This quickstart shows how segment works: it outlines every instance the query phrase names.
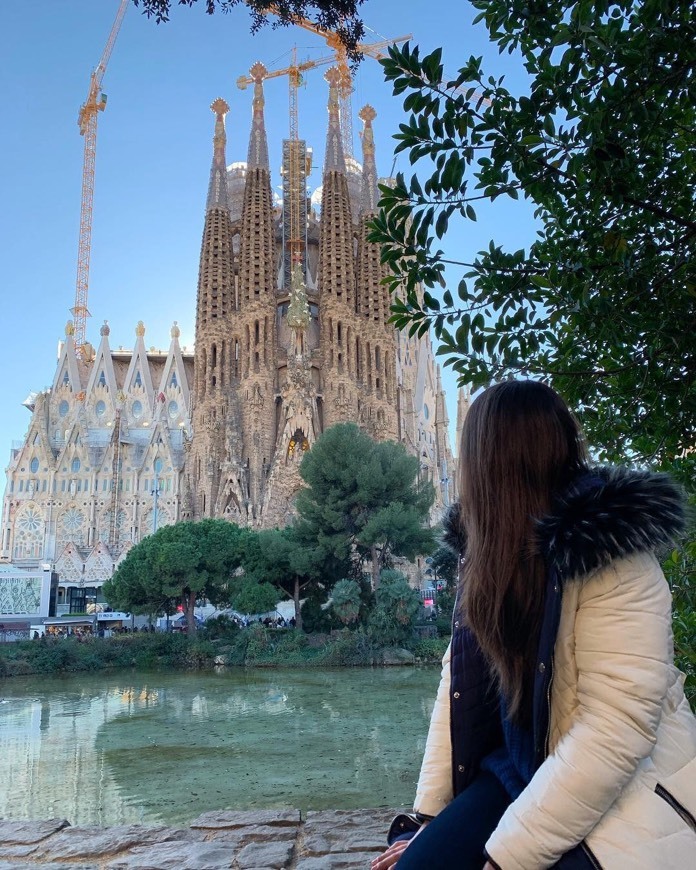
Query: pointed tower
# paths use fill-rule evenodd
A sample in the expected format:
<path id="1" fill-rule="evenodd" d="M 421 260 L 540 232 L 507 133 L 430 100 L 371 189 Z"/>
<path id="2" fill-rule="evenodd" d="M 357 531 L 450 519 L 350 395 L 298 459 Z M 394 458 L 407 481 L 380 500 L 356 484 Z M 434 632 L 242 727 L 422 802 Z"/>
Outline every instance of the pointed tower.
<path id="1" fill-rule="evenodd" d="M 438 499 L 444 507 L 451 503 L 455 489 L 454 470 L 454 463 L 449 441 L 449 418 L 446 403 L 446 398 L 442 383 L 441 370 L 440 366 L 436 364 L 435 422 L 435 443 L 438 478 L 436 489 Z"/>
<path id="2" fill-rule="evenodd" d="M 388 289 L 381 282 L 387 271 L 381 263 L 379 246 L 368 241 L 369 223 L 376 213 L 379 198 L 373 129 L 372 123 L 377 114 L 372 106 L 367 105 L 358 113 L 365 126 L 362 137 L 363 157 L 363 169 L 360 216 L 359 220 L 356 271 L 356 296 L 357 326 L 354 352 L 360 363 L 364 396 L 361 412 L 362 421 L 375 437 L 382 439 L 398 439 L 398 422 L 396 408 L 396 338 L 393 326 L 388 323 L 390 314 Z"/>
<path id="3" fill-rule="evenodd" d="M 354 234 L 339 116 L 339 86 L 341 78 L 338 68 L 332 67 L 325 75 L 329 88 L 328 110 L 329 118 L 322 190 L 318 275 L 318 288 L 320 292 L 323 401 L 326 414 L 325 427 L 337 422 L 356 419 L 358 411 L 357 385 L 360 375 L 360 361 L 355 355 L 355 323 Z"/>
<path id="4" fill-rule="evenodd" d="M 230 375 L 230 322 L 235 310 L 234 284 L 230 218 L 227 192 L 225 116 L 230 108 L 223 99 L 216 99 L 210 107 L 216 117 L 213 144 L 213 157 L 207 201 L 199 270 L 195 343 L 195 377 L 192 398 L 192 423 L 196 438 L 191 452 L 187 478 L 191 514 L 196 518 L 212 515 L 219 484 L 219 469 L 224 453 L 224 438 L 225 394 Z"/>
<path id="5" fill-rule="evenodd" d="M 461 438 L 465 418 L 471 402 L 471 395 L 470 386 L 458 388 L 457 399 L 456 441 L 455 446 L 456 457 L 459 458 L 460 452 Z"/>
<path id="6" fill-rule="evenodd" d="M 254 81 L 252 119 L 242 214 L 239 277 L 239 314 L 237 321 L 241 382 L 238 395 L 241 418 L 242 441 L 237 446 L 241 451 L 238 479 L 247 520 L 252 525 L 258 524 L 262 509 L 264 493 L 274 445 L 276 420 L 275 404 L 277 359 L 275 331 L 276 309 L 276 289 L 278 266 L 273 214 L 273 203 L 264 112 L 263 81 L 268 72 L 262 63 L 255 63 L 249 71 Z M 234 480 L 226 483 L 225 503 L 234 488 Z M 230 438 L 234 437 L 234 421 L 230 419 Z M 219 511 L 225 507 L 220 501 Z"/>

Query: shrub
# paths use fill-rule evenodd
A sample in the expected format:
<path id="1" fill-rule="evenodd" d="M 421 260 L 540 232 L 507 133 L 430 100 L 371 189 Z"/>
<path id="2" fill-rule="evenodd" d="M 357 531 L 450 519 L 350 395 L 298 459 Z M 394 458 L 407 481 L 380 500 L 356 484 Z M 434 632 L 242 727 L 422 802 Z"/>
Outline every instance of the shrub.
<path id="1" fill-rule="evenodd" d="M 301 611 L 303 626 L 303 630 L 309 633 L 320 632 L 327 632 L 338 626 L 337 622 L 330 608 L 323 609 L 322 605 L 324 602 L 314 595 L 307 598 L 302 605 Z"/>
<path id="2" fill-rule="evenodd" d="M 375 646 L 371 637 L 362 627 L 354 631 L 346 629 L 334 633 L 330 641 L 323 649 L 319 650 L 316 663 L 328 667 L 351 666 L 360 666 L 373 665 L 375 658 Z"/>
<path id="3" fill-rule="evenodd" d="M 416 618 L 421 606 L 419 594 L 409 585 L 405 576 L 398 571 L 386 570 L 380 574 L 380 585 L 376 593 L 376 603 L 369 617 L 368 630 L 371 637 L 378 642 L 390 645 L 404 645 L 411 640 Z"/>
<path id="4" fill-rule="evenodd" d="M 450 637 L 440 637 L 436 638 L 424 638 L 416 642 L 413 647 L 413 652 L 417 659 L 425 663 L 432 664 L 440 663 L 445 653 L 450 640 Z"/>
<path id="5" fill-rule="evenodd" d="M 209 640 L 214 640 L 218 639 L 229 640 L 233 639 L 239 633 L 241 629 L 238 623 L 227 614 L 218 614 L 220 615 L 207 619 L 204 626 L 200 631 L 200 635 Z"/>

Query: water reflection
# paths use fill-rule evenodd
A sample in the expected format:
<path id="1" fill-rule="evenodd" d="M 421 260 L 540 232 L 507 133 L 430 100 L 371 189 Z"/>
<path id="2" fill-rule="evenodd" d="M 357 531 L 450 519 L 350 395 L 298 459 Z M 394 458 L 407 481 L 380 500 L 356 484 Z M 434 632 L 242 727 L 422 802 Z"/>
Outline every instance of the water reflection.
<path id="1" fill-rule="evenodd" d="M 73 823 L 184 822 L 206 810 L 224 807 L 244 808 L 292 806 L 306 809 L 396 806 L 411 802 L 438 678 L 435 669 L 346 669 L 326 672 L 233 670 L 216 674 L 73 676 L 61 679 L 31 678 L 5 680 L 0 715 L 0 818 L 66 817 Z"/>

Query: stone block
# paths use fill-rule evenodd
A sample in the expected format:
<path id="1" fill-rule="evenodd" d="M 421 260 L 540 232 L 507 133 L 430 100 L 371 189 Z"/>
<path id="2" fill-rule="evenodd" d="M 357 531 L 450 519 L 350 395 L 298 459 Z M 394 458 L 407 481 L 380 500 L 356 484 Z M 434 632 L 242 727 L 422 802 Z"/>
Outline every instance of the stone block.
<path id="1" fill-rule="evenodd" d="M 395 648 L 387 648 L 382 651 L 382 661 L 381 663 L 387 666 L 392 665 L 409 665 L 415 663 L 415 657 L 413 653 L 406 649 L 393 647 Z"/>
<path id="2" fill-rule="evenodd" d="M 54 836 L 47 842 L 41 844 L 35 853 L 35 858 L 46 859 L 72 860 L 83 858 L 95 858 L 104 859 L 140 846 L 176 841 L 201 839 L 199 835 L 186 829 L 178 829 L 165 826 L 151 826 L 129 825 L 106 828 L 94 827 L 69 827 Z"/>
<path id="3" fill-rule="evenodd" d="M 294 840 L 280 841 L 256 842 L 246 845 L 238 854 L 236 860 L 240 870 L 251 870 L 251 868 L 284 868 L 288 867 L 291 859 L 294 846 Z"/>
<path id="4" fill-rule="evenodd" d="M 338 810 L 313 812 L 308 813 L 303 833 L 302 855 L 307 857 L 324 856 L 336 852 L 365 852 L 378 853 L 386 849 L 386 833 L 395 813 L 391 810 L 361 811 Z"/>
<path id="5" fill-rule="evenodd" d="M 216 842 L 170 842 L 161 844 L 137 847 L 109 862 L 106 866 L 109 870 L 226 870 L 235 866 L 236 845 Z"/>
<path id="6" fill-rule="evenodd" d="M 193 829 L 204 829 L 208 830 L 240 828 L 250 826 L 297 826 L 300 822 L 300 812 L 296 809 L 279 809 L 277 810 L 251 810 L 245 811 L 223 810 L 207 812 L 202 814 L 193 821 L 190 826 Z"/>
<path id="7" fill-rule="evenodd" d="M 0 821 L 0 844 L 4 845 L 13 844 L 19 845 L 37 843 L 68 827 L 70 823 L 66 820 L 57 818 L 44 821 L 12 821 L 4 820 Z"/>
<path id="8" fill-rule="evenodd" d="M 14 862 L 7 862 L 0 860 L 0 870 L 46 870 L 47 866 L 51 870 L 99 870 L 99 865 L 92 863 L 87 864 L 83 863 L 56 863 L 52 862 L 48 863 L 27 863 L 23 861 L 20 863 Z"/>
<path id="9" fill-rule="evenodd" d="M 324 855 L 320 857 L 301 857 L 295 865 L 295 870 L 369 870 L 370 864 L 375 857 L 375 852 L 359 852 L 357 853 L 335 853 Z"/>

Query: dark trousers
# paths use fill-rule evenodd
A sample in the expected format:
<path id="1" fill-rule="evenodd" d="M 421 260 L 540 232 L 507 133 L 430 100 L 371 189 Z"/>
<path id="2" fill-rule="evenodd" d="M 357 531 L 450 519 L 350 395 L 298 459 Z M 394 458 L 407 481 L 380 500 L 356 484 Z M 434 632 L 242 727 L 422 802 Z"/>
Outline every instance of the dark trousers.
<path id="1" fill-rule="evenodd" d="M 395 866 L 395 870 L 482 870 L 485 860 L 484 847 L 511 801 L 507 792 L 494 775 L 487 771 L 482 771 L 471 784 L 446 807 L 417 837 L 409 846 Z M 600 865 L 593 862 L 581 844 L 566 853 L 554 867 L 558 870 L 590 870 Z"/>
<path id="2" fill-rule="evenodd" d="M 440 813 L 411 843 L 396 865 L 396 870 L 481 870 L 485 862 L 484 846 L 511 801 L 508 793 L 492 773 L 483 770 L 475 780 Z"/>

